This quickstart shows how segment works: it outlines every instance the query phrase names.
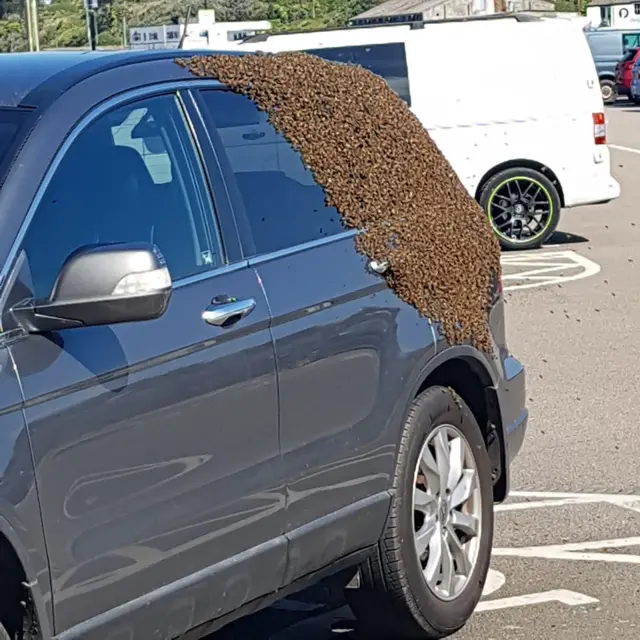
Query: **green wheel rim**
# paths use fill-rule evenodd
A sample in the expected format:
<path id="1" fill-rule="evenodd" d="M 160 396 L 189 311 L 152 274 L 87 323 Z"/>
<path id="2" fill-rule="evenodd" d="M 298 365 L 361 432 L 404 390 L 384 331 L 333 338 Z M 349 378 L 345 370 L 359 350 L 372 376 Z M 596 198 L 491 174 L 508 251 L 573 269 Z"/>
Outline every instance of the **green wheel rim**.
<path id="1" fill-rule="evenodd" d="M 514 176 L 500 182 L 491 192 L 487 201 L 486 210 L 490 224 L 495 234 L 500 238 L 510 243 L 521 244 L 526 243 L 541 237 L 546 233 L 552 222 L 554 211 L 554 202 L 550 192 L 542 183 L 534 178 L 523 176 Z"/>

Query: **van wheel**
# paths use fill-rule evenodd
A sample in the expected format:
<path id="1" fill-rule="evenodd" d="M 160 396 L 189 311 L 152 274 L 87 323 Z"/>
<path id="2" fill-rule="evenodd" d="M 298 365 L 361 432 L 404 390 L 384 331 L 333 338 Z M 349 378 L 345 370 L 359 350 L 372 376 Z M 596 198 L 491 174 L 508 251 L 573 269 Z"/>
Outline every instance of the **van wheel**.
<path id="1" fill-rule="evenodd" d="M 552 235 L 559 223 L 561 205 L 558 191 L 554 184 L 542 173 L 532 169 L 515 167 L 504 170 L 489 179 L 480 192 L 479 203 L 487 214 L 492 228 L 503 248 L 508 249 L 531 249 L 539 247 Z"/>
<path id="2" fill-rule="evenodd" d="M 604 104 L 613 104 L 616 99 L 616 95 L 615 84 L 613 80 L 605 79 L 600 80 L 601 93 Z"/>
<path id="3" fill-rule="evenodd" d="M 480 428 L 469 408 L 452 390 L 436 385 L 423 393 L 412 404 L 405 424 L 394 476 L 392 503 L 386 529 L 374 555 L 360 567 L 360 588 L 345 590 L 363 637 L 402 640 L 445 638 L 462 628 L 472 614 L 481 596 L 489 566 L 493 537 L 493 500 L 490 463 Z"/>

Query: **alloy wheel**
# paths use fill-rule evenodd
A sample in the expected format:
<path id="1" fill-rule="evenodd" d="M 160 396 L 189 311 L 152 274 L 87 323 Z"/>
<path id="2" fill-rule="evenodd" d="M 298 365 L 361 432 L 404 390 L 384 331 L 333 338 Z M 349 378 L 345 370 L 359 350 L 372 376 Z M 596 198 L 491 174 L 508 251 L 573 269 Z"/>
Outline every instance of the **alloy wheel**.
<path id="1" fill-rule="evenodd" d="M 452 425 L 440 425 L 430 434 L 422 448 L 415 471 L 413 501 L 414 527 L 414 544 L 424 579 L 429 588 L 436 597 L 445 601 L 453 600 L 464 590 L 472 574 L 478 559 L 482 525 L 482 511 L 481 494 L 477 468 L 470 445 L 461 432 Z"/>
<path id="2" fill-rule="evenodd" d="M 552 197 L 547 188 L 540 182 L 532 178 L 523 176 L 516 176 L 503 181 L 491 192 L 487 204 L 487 211 L 490 223 L 495 233 L 511 243 L 521 243 L 528 242 L 544 234 L 552 220 L 554 206 Z"/>

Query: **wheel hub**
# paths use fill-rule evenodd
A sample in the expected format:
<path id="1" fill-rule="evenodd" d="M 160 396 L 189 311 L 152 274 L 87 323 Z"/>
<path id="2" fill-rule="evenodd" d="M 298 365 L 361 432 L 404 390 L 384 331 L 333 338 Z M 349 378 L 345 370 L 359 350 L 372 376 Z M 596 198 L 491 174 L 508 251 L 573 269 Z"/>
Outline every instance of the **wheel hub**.
<path id="1" fill-rule="evenodd" d="M 497 235 L 517 243 L 530 241 L 544 233 L 553 214 L 553 204 L 551 196 L 542 183 L 532 178 L 521 176 L 508 179 L 503 182 L 494 190 L 487 203 L 487 210 L 491 224 Z"/>
<path id="2" fill-rule="evenodd" d="M 450 510 L 447 498 L 442 497 L 439 499 L 438 518 L 441 525 L 446 525 L 449 519 Z"/>
<path id="3" fill-rule="evenodd" d="M 439 426 L 430 434 L 422 448 L 415 472 L 413 504 L 414 524 L 414 543 L 417 557 L 423 577 L 430 591 L 438 598 L 444 601 L 451 601 L 460 595 L 470 580 L 478 558 L 482 527 L 482 501 L 477 467 L 471 446 L 461 432 L 455 426 L 446 424 Z"/>

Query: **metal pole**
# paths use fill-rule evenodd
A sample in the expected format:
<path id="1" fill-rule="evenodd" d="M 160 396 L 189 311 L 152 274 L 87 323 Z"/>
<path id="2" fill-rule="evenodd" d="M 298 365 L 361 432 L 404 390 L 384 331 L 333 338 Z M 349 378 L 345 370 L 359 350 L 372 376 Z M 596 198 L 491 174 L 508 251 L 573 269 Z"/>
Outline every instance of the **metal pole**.
<path id="1" fill-rule="evenodd" d="M 96 50 L 97 43 L 98 39 L 97 13 L 95 9 L 91 9 L 90 13 L 92 20 L 91 19 L 92 33 L 92 47 L 91 45 L 92 50 Z"/>
<path id="2" fill-rule="evenodd" d="M 28 39 L 29 47 L 29 51 L 34 51 L 33 32 L 32 7 L 31 0 L 25 0 L 25 17 Z"/>
<path id="3" fill-rule="evenodd" d="M 88 43 L 89 47 L 92 47 L 92 33 L 90 17 L 89 8 L 87 1 L 85 0 L 85 14 L 87 29 L 87 33 Z"/>
<path id="4" fill-rule="evenodd" d="M 33 4 L 32 5 L 32 21 L 33 35 L 34 47 L 35 51 L 40 51 L 39 34 L 39 28 L 37 10 L 37 0 L 31 0 Z"/>

